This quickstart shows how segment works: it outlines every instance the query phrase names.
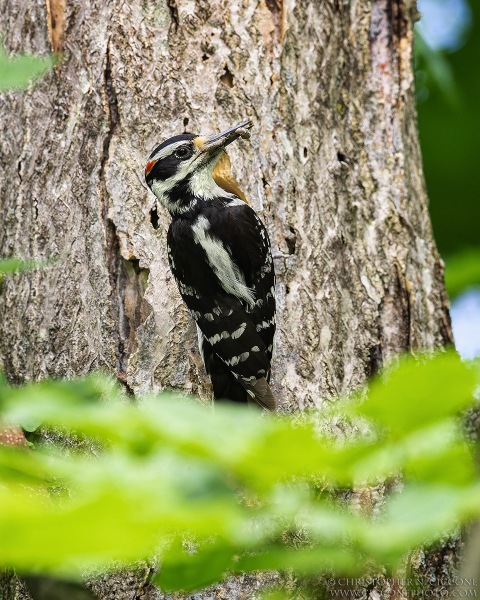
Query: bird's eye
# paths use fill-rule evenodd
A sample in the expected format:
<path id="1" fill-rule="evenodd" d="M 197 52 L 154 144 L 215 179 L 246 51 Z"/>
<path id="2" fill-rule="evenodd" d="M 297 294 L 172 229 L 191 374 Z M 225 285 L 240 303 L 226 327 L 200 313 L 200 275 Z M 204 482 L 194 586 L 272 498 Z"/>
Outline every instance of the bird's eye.
<path id="1" fill-rule="evenodd" d="M 175 156 L 180 159 L 185 159 L 189 158 L 192 154 L 192 148 L 189 146 L 180 146 L 175 152 Z"/>

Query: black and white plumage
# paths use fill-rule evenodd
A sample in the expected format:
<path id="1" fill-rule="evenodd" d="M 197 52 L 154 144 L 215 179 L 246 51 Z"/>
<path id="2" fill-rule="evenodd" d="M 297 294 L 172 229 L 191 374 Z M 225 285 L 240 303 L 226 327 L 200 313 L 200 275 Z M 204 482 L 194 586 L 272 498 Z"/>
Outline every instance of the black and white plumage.
<path id="1" fill-rule="evenodd" d="M 145 169 L 146 182 L 160 203 L 168 209 L 172 218 L 167 237 L 169 263 L 180 293 L 196 322 L 200 348 L 207 371 L 211 378 L 215 398 L 241 402 L 254 401 L 262 407 L 272 410 L 277 407 L 269 385 L 275 326 L 275 275 L 267 231 L 253 209 L 241 199 L 242 194 L 235 186 L 228 172 L 229 163 L 224 148 L 252 126 L 248 121 L 214 136 L 208 137 L 184 134 L 173 137 L 159 145 L 151 154 Z"/>

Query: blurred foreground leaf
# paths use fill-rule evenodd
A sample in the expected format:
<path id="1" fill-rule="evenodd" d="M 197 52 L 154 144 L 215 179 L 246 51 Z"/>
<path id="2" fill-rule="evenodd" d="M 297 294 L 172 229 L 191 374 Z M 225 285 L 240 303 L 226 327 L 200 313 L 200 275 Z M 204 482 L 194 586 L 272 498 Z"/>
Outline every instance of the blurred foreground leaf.
<path id="1" fill-rule="evenodd" d="M 315 576 L 323 573 L 360 574 L 383 565 L 393 571 L 408 551 L 421 544 L 434 541 L 458 525 L 480 515 L 480 484 L 469 445 L 462 436 L 458 421 L 459 412 L 474 403 L 473 391 L 478 383 L 476 370 L 460 362 L 455 353 L 444 353 L 432 358 L 406 359 L 376 381 L 363 401 L 356 398 L 339 401 L 335 408 L 296 418 L 273 416 L 238 407 L 218 406 L 213 410 L 178 395 L 168 394 L 146 397 L 133 405 L 112 380 L 99 374 L 77 381 L 45 381 L 18 387 L 0 387 L 0 409 L 3 422 L 34 424 L 45 432 L 45 442 L 37 441 L 35 451 L 0 447 L 0 563 L 26 571 L 45 572 L 76 579 L 87 569 L 108 570 L 154 556 L 161 566 L 155 582 L 165 590 L 192 590 L 220 580 L 229 573 L 269 569 L 291 569 L 298 574 Z M 388 495 L 378 518 L 350 511 L 336 492 L 337 486 L 359 488 L 402 476 L 403 491 Z M 350 439 L 339 441 L 325 433 L 333 415 L 338 422 L 348 419 L 355 428 Z"/>
<path id="2" fill-rule="evenodd" d="M 386 377 L 380 377 L 372 384 L 367 398 L 357 411 L 375 420 L 376 423 L 386 426 L 394 434 L 404 434 L 446 418 L 471 404 L 472 396 L 476 381 L 476 374 L 473 369 L 461 361 L 460 357 L 453 352 L 439 353 L 434 360 L 419 360 L 409 356 L 404 358 L 400 368 L 396 368 Z"/>
<path id="3" fill-rule="evenodd" d="M 0 259 L 0 277 L 3 275 L 12 274 L 32 269 L 43 265 L 44 263 L 38 261 L 21 259 L 19 258 L 14 257 L 8 258 Z"/>
<path id="4" fill-rule="evenodd" d="M 18 55 L 11 57 L 8 56 L 0 45 L 0 90 L 5 90 L 17 88 L 25 88 L 34 79 L 44 74 L 54 66 L 54 59 L 51 57 L 38 57 L 27 55 Z"/>
<path id="5" fill-rule="evenodd" d="M 207 541 L 199 547 L 188 550 L 183 544 L 177 543 L 164 557 L 162 568 L 154 580 L 163 591 L 174 591 L 180 589 L 190 591 L 212 584 L 222 579 L 225 572 L 233 567 L 233 556 L 235 549 L 221 540 L 216 539 L 215 541 Z"/>

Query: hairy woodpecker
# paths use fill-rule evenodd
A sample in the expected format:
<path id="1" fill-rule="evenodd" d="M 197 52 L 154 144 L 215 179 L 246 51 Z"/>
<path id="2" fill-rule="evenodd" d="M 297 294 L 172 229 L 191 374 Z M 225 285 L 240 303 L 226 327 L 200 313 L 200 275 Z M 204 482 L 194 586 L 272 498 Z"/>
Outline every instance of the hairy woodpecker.
<path id="1" fill-rule="evenodd" d="M 146 183 L 160 203 L 167 208 L 172 218 L 167 237 L 169 263 L 180 293 L 196 322 L 199 345 L 207 373 L 211 376 L 214 398 L 246 403 L 253 401 L 266 409 L 275 410 L 276 403 L 269 386 L 275 324 L 275 275 L 267 231 L 255 212 L 247 203 L 231 176 L 225 147 L 240 136 L 247 137 L 252 123 L 247 121 L 213 136 L 202 136 L 186 133 L 172 137 L 156 147 L 148 159 L 145 170 Z"/>

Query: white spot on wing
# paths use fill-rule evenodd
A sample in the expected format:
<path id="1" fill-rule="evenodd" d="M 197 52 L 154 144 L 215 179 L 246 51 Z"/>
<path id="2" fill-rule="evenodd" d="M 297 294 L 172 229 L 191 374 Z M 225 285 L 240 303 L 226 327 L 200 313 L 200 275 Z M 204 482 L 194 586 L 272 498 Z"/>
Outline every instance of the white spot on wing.
<path id="1" fill-rule="evenodd" d="M 275 316 L 273 316 L 270 320 L 266 321 L 261 321 L 263 322 L 257 325 L 256 324 L 256 328 L 257 332 L 262 331 L 260 330 L 265 329 L 275 324 Z"/>
<path id="2" fill-rule="evenodd" d="M 209 343 L 213 345 L 217 343 L 223 339 L 227 339 L 231 335 L 226 331 L 224 331 L 211 337 L 206 339 L 210 342 Z"/>
<path id="3" fill-rule="evenodd" d="M 232 339 L 236 339 L 240 337 L 243 333 L 245 330 L 247 324 L 245 322 L 241 324 L 240 327 L 231 334 Z"/>
<path id="4" fill-rule="evenodd" d="M 234 366 L 238 364 L 247 360 L 249 356 L 250 352 L 245 352 L 237 356 L 232 357 L 230 360 L 226 360 L 224 361 L 227 365 L 232 366 Z"/>
<path id="5" fill-rule="evenodd" d="M 272 268 L 271 262 L 267 261 L 267 263 L 261 267 L 260 273 L 260 277 L 262 278 L 266 276 L 267 274 L 271 272 Z"/>

